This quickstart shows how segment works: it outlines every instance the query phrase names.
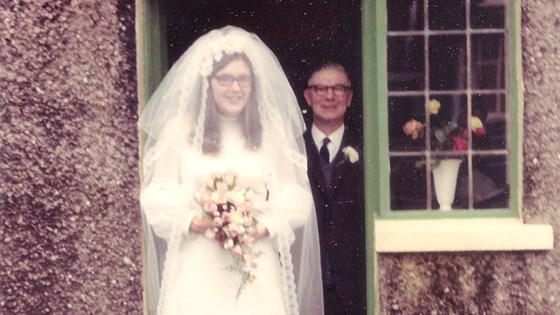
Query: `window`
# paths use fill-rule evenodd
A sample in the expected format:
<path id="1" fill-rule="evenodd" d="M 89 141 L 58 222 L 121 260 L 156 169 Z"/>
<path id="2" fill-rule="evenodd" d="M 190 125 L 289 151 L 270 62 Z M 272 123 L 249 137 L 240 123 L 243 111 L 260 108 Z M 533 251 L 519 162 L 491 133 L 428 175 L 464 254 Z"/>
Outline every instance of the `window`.
<path id="1" fill-rule="evenodd" d="M 364 103 L 366 150 L 367 167 L 366 198 L 368 206 L 376 207 L 377 219 L 375 223 L 376 247 L 380 251 L 472 250 L 547 248 L 552 246 L 552 233 L 549 226 L 526 226 L 520 220 L 521 175 L 520 170 L 521 128 L 520 33 L 519 2 L 515 0 L 373 0 L 364 2 Z M 540 234 L 538 244 L 525 244 L 518 238 L 491 237 L 497 230 L 506 235 Z"/>
<path id="2" fill-rule="evenodd" d="M 505 0 L 397 0 L 387 1 L 387 50 L 388 118 L 390 173 L 390 209 L 394 211 L 420 209 L 443 210 L 443 194 L 450 194 L 453 209 L 469 209 L 509 208 L 509 180 L 508 170 L 511 145 L 506 139 L 506 128 L 509 110 L 508 87 L 504 81 L 506 57 Z M 403 126 L 412 119 L 415 124 L 409 132 L 420 132 L 412 137 L 403 133 Z M 476 132 L 469 132 L 469 125 L 479 124 Z M 440 187 L 439 183 L 443 176 L 451 177 Z M 425 104 L 438 104 L 440 108 L 431 108 Z"/>

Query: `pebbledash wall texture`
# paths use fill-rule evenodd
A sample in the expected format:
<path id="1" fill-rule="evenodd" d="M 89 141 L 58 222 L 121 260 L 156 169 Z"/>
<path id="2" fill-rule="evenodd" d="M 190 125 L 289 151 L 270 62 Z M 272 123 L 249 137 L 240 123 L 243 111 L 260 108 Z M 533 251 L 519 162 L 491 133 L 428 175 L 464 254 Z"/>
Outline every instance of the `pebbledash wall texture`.
<path id="1" fill-rule="evenodd" d="M 1 132 L 0 161 L 0 314 L 142 314 L 140 211 L 138 201 L 139 179 L 136 60 L 134 0 L 7 0 L 0 3 L 0 128 Z M 539 252 L 518 252 L 395 254 L 378 255 L 379 314 L 424 314 L 555 315 L 560 311 L 560 250 Z M 551 223 L 555 232 L 555 245 L 560 241 L 560 182 L 556 179 L 560 166 L 560 57 L 560 38 L 556 35 L 560 27 L 560 7 L 552 0 L 522 0 L 522 53 L 525 90 L 524 97 L 523 169 L 524 179 L 523 214 L 526 223 Z"/>
<path id="2" fill-rule="evenodd" d="M 142 314 L 140 213 L 138 201 L 139 174 L 138 169 L 137 100 L 134 1 L 102 0 L 2 0 L 0 4 L 0 128 L 1 132 L 0 161 L 1 216 L 0 237 L 0 314 Z"/>
<path id="3" fill-rule="evenodd" d="M 449 315 L 560 315 L 560 236 L 560 183 L 558 179 L 560 167 L 560 76 L 560 6 L 556 0 L 522 0 L 522 54 L 524 89 L 523 176 L 523 217 L 526 223 L 544 223 L 553 225 L 555 250 L 538 252 L 505 252 L 438 254 L 431 253 L 419 254 L 378 255 L 379 278 L 378 287 L 380 298 L 380 314 Z"/>

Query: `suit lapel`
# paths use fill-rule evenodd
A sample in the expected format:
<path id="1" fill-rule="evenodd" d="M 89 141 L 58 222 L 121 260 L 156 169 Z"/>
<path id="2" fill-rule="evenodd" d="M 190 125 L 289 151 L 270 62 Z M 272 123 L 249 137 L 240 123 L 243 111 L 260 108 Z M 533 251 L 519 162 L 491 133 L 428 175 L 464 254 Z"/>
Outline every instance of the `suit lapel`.
<path id="1" fill-rule="evenodd" d="M 333 173 L 331 183 L 332 190 L 336 190 L 340 182 L 349 168 L 351 163 L 349 162 L 342 151 L 345 147 L 350 145 L 350 139 L 349 134 L 345 128 L 341 144 L 333 162 Z"/>
<path id="2" fill-rule="evenodd" d="M 323 173 L 322 173 L 320 161 L 319 162 L 320 157 L 318 151 L 311 135 L 310 129 L 309 131 L 308 129 L 304 135 L 306 144 L 308 163 L 308 171 L 311 176 L 319 183 L 318 190 L 325 194 L 328 194 L 328 189 L 324 179 Z"/>

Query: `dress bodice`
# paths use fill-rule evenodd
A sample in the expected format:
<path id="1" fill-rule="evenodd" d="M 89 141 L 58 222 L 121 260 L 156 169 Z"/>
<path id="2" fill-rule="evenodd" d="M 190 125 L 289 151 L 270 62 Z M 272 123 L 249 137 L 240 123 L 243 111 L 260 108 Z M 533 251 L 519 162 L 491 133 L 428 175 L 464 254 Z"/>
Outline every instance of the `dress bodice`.
<path id="1" fill-rule="evenodd" d="M 186 154 L 182 160 L 182 180 L 186 185 L 192 184 L 195 191 L 206 183 L 214 173 L 219 173 L 223 174 L 227 172 L 235 174 L 237 178 L 237 183 L 240 188 L 250 188 L 256 192 L 263 200 L 267 193 L 266 184 L 266 176 L 262 152 L 259 149 L 253 150 L 246 148 L 245 141 L 241 131 L 240 125 L 235 121 L 225 119 L 221 117 L 221 148 L 218 154 L 214 155 L 202 154 Z"/>

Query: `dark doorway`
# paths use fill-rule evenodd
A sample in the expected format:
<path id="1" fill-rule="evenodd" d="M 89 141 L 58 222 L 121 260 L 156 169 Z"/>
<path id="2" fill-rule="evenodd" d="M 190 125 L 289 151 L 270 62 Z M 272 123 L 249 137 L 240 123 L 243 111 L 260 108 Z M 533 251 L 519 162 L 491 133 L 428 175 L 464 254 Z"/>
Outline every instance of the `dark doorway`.
<path id="1" fill-rule="evenodd" d="M 169 65 L 173 64 L 184 51 L 199 37 L 211 30 L 228 25 L 238 26 L 256 34 L 273 50 L 283 67 L 303 110 L 307 122 L 310 118 L 306 111 L 306 105 L 302 95 L 309 72 L 318 63 L 325 60 L 336 60 L 345 66 L 350 75 L 355 90 L 353 104 L 348 114 L 348 124 L 362 131 L 362 97 L 361 88 L 362 84 L 361 65 L 361 1 L 357 0 L 263 0 L 259 1 L 249 0 L 201 0 L 197 1 L 181 0 L 167 0 L 161 2 L 165 24 Z"/>

